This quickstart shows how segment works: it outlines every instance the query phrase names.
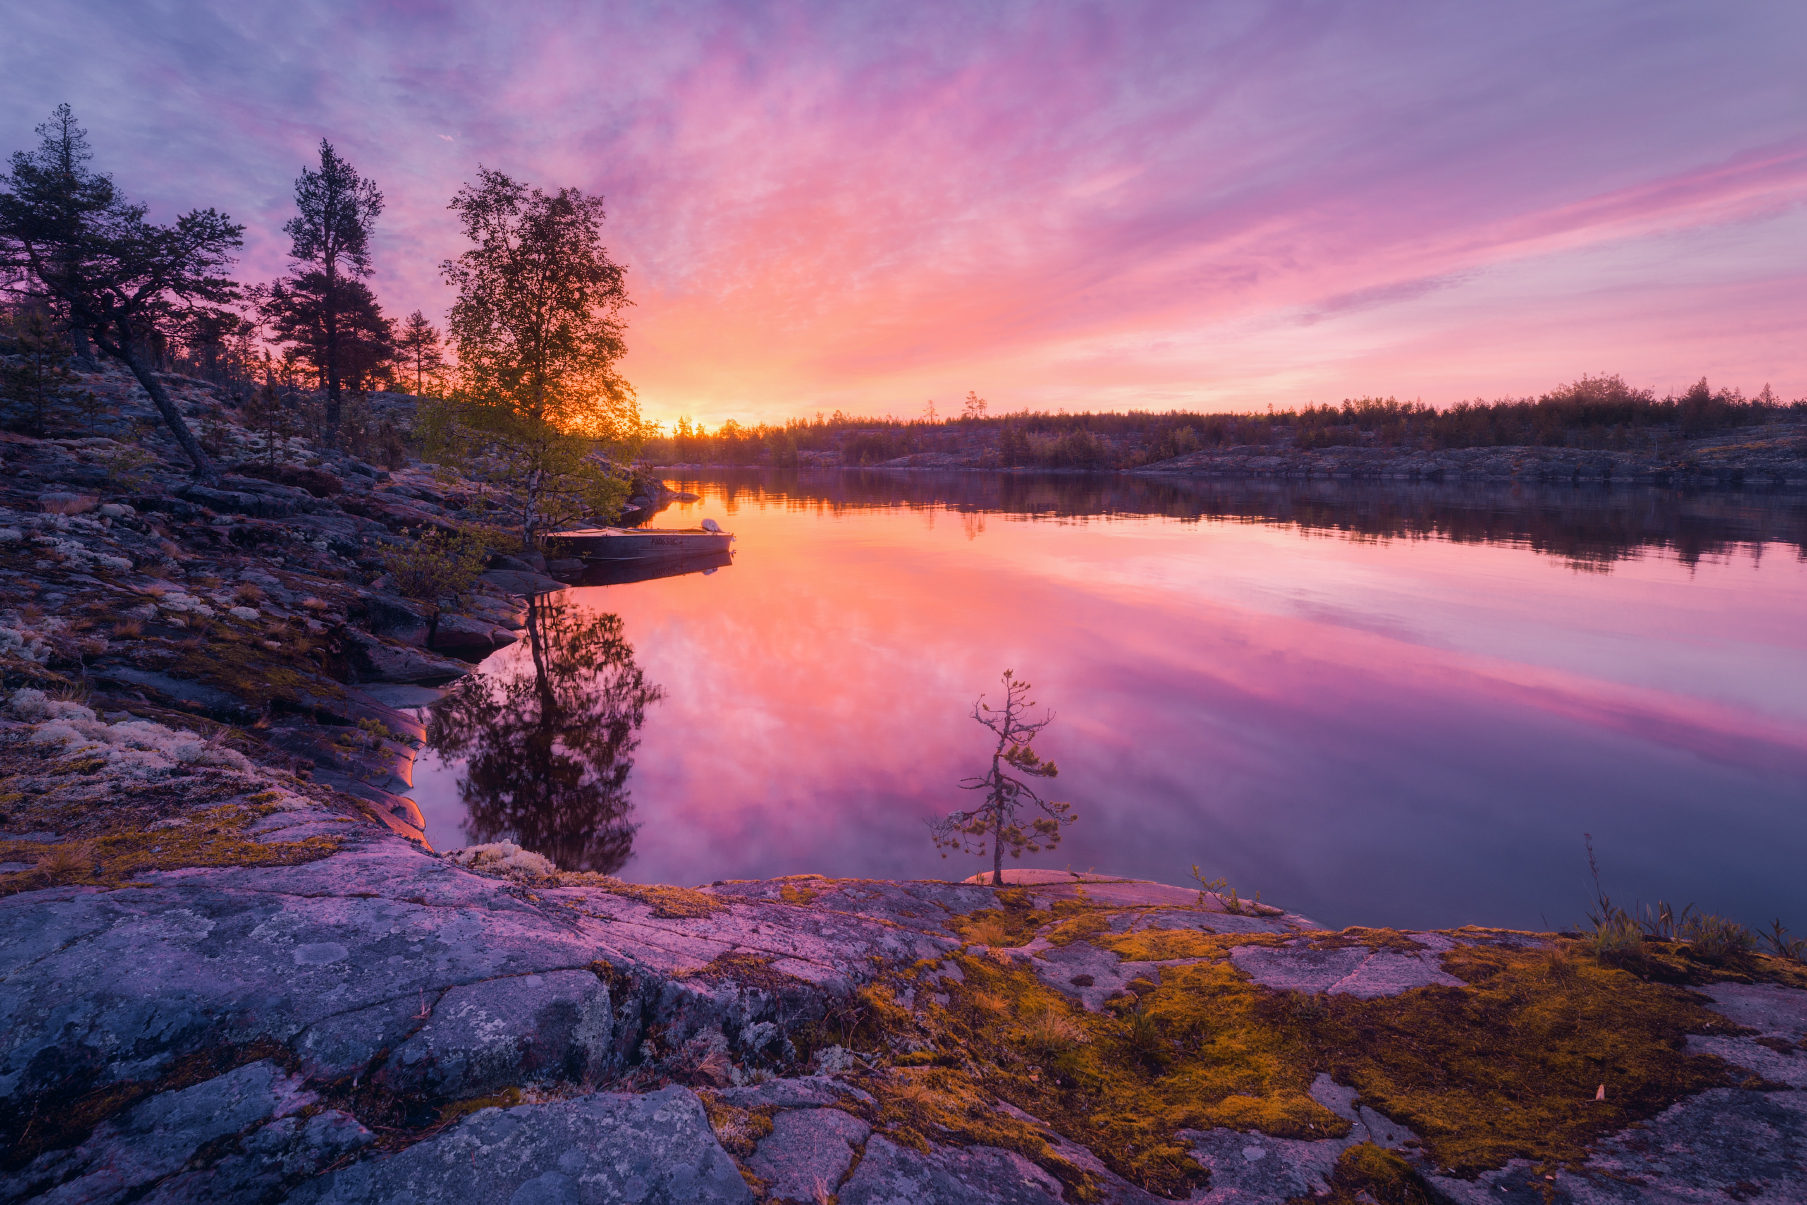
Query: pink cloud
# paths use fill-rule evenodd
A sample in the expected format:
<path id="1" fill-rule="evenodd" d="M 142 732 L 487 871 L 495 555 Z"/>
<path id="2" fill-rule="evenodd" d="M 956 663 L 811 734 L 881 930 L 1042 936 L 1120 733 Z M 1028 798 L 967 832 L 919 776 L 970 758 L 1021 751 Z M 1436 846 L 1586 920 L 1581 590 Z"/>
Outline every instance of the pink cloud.
<path id="1" fill-rule="evenodd" d="M 0 83 L 0 127 L 19 145 L 58 98 L 72 100 L 119 180 L 162 210 L 217 203 L 252 224 L 247 275 L 278 271 L 289 183 L 323 134 L 382 184 L 389 198 L 376 285 L 391 310 L 441 312 L 448 299 L 435 267 L 458 247 L 444 202 L 480 161 L 546 185 L 574 183 L 610 197 L 610 243 L 632 269 L 629 375 L 653 413 L 774 418 L 818 408 L 906 412 L 975 387 L 997 406 L 1250 406 L 1381 391 L 1433 401 L 1539 390 L 1584 371 L 1617 371 L 1663 389 L 1707 372 L 1726 382 L 1807 394 L 1807 354 L 1775 306 L 1807 285 L 1807 151 L 1791 119 L 1802 101 L 1789 55 L 1807 18 L 1782 3 L 1711 14 L 1645 6 L 1441 11 L 1374 5 L 1348 14 L 1149 3 L 1095 10 L 1025 5 L 891 8 L 547 5 L 501 13 L 465 4 L 253 9 L 187 2 L 173 20 L 128 13 L 93 29 L 26 14 L 19 43 L 38 48 Z"/>

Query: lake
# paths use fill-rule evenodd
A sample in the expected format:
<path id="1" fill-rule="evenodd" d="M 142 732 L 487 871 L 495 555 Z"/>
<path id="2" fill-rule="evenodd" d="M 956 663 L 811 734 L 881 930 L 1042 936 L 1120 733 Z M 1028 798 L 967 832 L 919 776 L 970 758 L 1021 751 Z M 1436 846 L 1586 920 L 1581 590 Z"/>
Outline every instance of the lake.
<path id="1" fill-rule="evenodd" d="M 1615 903 L 1671 901 L 1761 924 L 1807 925 L 1807 498 L 1548 487 L 1181 481 L 1115 476 L 843 471 L 784 475 L 720 472 L 667 478 L 702 500 L 669 508 L 652 525 L 689 526 L 711 517 L 738 536 L 731 565 L 659 579 L 578 588 L 550 597 L 529 640 L 494 654 L 438 718 L 413 790 L 437 849 L 512 835 L 559 858 L 640 881 L 690 884 L 808 872 L 837 876 L 962 878 L 990 862 L 936 853 L 924 821 L 974 802 L 959 781 L 986 768 L 990 735 L 969 716 L 977 697 L 1000 698 L 999 673 L 1012 668 L 1056 718 L 1036 744 L 1061 770 L 1049 789 L 1078 815 L 1058 848 L 1011 862 L 1188 883 L 1190 868 L 1330 925 L 1572 927 L 1593 900 L 1584 833 Z"/>

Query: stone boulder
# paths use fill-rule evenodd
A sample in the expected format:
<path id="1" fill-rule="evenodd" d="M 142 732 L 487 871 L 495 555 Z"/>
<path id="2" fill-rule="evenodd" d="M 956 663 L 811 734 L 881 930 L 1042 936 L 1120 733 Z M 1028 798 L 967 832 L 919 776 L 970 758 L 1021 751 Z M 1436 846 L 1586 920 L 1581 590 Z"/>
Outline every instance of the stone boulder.
<path id="1" fill-rule="evenodd" d="M 431 1016 L 419 1031 L 395 1049 L 377 1078 L 391 1090 L 406 1095 L 441 1097 L 477 1096 L 507 1085 L 540 1082 L 594 1083 L 603 1073 L 609 1054 L 612 1026 L 609 991 L 593 973 L 587 970 L 554 972 L 496 979 L 452 988 L 433 1006 Z"/>
<path id="2" fill-rule="evenodd" d="M 531 1205 L 619 1202 L 641 1205 L 739 1205 L 753 1202 L 752 1191 L 716 1138 L 698 1098 L 686 1089 L 674 1086 L 640 1096 L 596 1093 L 561 1102 L 481 1110 L 449 1131 L 386 1158 L 364 1161 L 303 1185 L 287 1198 L 295 1205 L 345 1205 L 406 1201 L 416 1205 L 461 1205 L 476 1201 Z"/>

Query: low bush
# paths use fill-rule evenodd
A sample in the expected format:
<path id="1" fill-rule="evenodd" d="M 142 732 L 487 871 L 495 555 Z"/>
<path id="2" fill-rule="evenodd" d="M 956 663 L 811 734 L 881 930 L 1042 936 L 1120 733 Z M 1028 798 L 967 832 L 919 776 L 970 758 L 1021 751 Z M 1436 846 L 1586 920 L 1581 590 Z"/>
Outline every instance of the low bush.
<path id="1" fill-rule="evenodd" d="M 383 563 L 397 590 L 406 597 L 436 603 L 445 599 L 459 600 L 469 591 L 488 563 L 490 552 L 485 542 L 465 534 L 450 535 L 434 530 L 408 546 L 385 552 Z"/>

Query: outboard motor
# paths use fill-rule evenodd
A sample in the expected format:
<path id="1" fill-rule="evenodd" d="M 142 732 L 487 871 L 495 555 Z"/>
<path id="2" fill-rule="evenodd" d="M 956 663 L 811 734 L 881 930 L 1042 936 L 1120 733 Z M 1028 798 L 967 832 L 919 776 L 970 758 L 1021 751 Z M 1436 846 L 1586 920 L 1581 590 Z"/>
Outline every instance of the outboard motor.
<path id="1" fill-rule="evenodd" d="M 721 529 L 715 520 L 706 518 L 700 523 L 703 530 L 713 533 L 720 533 Z"/>

